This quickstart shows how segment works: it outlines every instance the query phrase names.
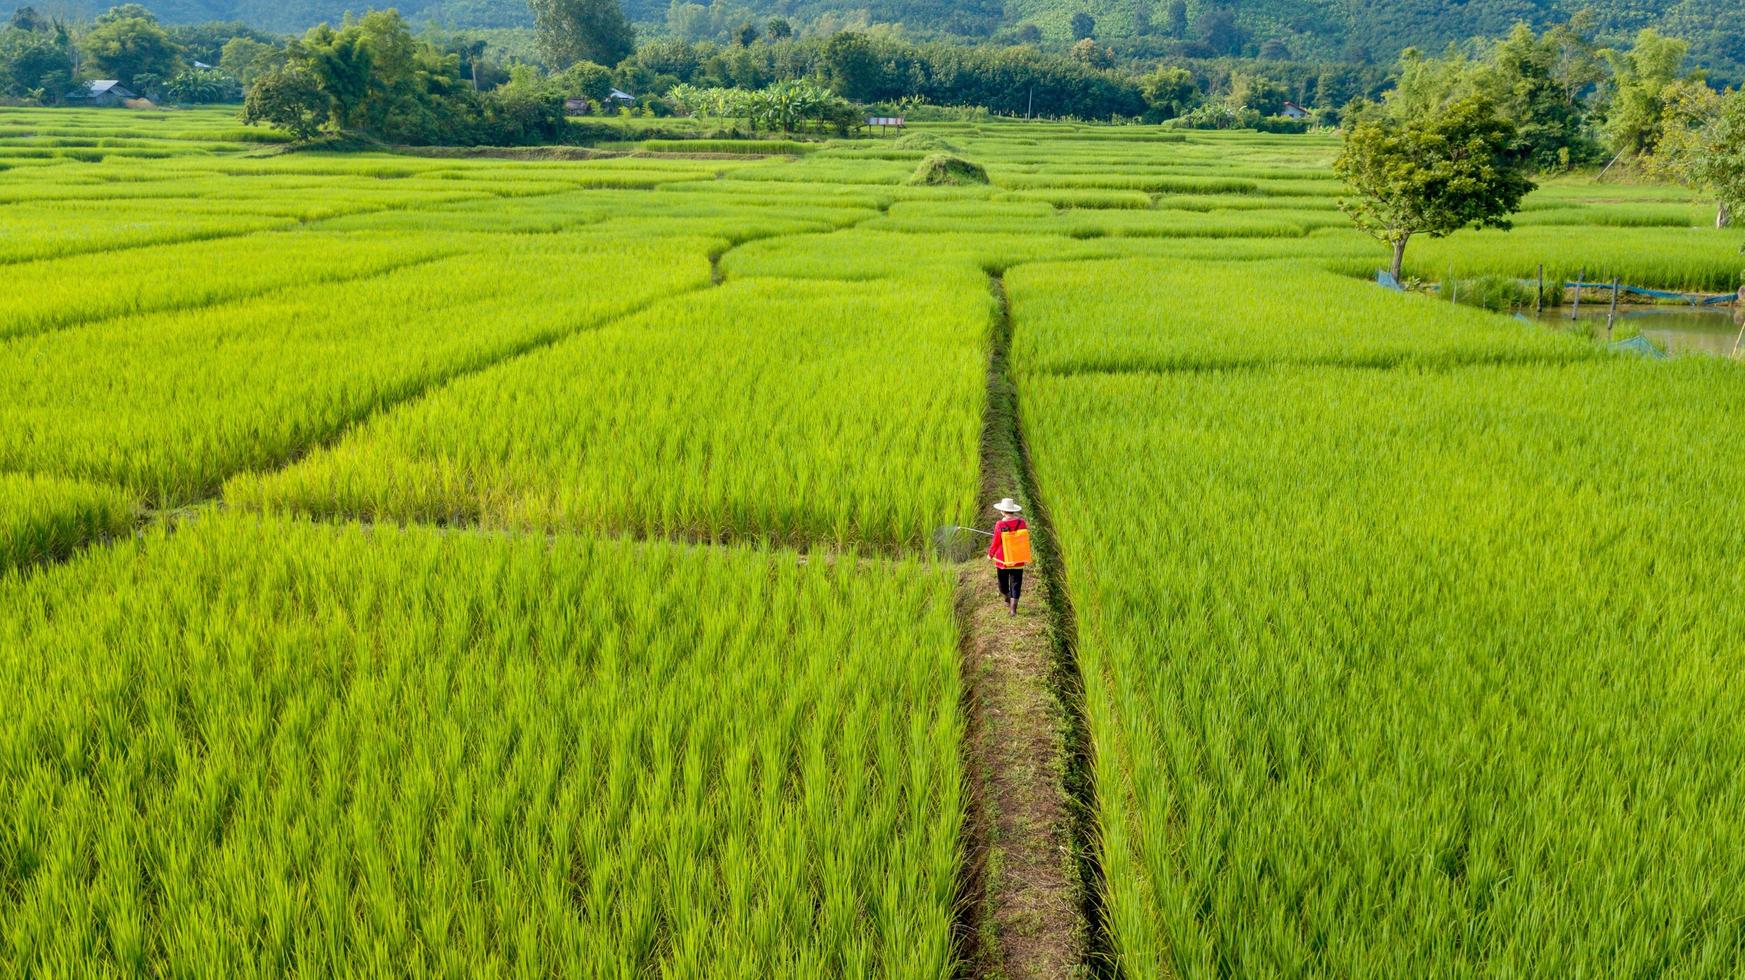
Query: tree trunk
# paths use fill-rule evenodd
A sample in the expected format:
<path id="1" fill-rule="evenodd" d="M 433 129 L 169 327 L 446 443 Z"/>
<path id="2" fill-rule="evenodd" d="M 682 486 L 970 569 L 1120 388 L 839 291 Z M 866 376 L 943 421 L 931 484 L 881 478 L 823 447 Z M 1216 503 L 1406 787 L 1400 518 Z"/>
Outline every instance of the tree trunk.
<path id="1" fill-rule="evenodd" d="M 1727 204 L 1723 202 L 1718 204 L 1715 222 L 1716 228 L 1725 228 L 1731 226 L 1731 214 Z"/>
<path id="2" fill-rule="evenodd" d="M 1396 282 L 1401 280 L 1404 253 L 1410 236 L 1406 235 L 1394 241 L 1394 249 L 1391 272 Z"/>

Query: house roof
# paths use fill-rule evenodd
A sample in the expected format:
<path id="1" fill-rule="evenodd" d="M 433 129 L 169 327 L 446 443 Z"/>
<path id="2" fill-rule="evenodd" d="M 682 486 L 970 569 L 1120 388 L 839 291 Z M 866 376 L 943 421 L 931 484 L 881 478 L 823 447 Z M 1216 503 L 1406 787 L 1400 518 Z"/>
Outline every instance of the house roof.
<path id="1" fill-rule="evenodd" d="M 630 101 L 634 101 L 635 97 L 614 87 L 607 96 L 608 100 Z"/>
<path id="2" fill-rule="evenodd" d="M 131 98 L 132 94 L 127 88 L 121 86 L 118 80 L 94 80 L 88 83 L 89 94 L 94 95 L 102 94 L 112 90 L 118 95 Z"/>

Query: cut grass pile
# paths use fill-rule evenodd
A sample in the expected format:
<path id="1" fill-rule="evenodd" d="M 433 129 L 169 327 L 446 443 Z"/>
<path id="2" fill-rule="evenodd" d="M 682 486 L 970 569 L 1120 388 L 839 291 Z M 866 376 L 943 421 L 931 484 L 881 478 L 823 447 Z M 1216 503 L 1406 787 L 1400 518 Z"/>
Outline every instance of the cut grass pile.
<path id="1" fill-rule="evenodd" d="M 951 186 L 989 184 L 988 172 L 981 165 L 954 155 L 943 153 L 933 153 L 924 158 L 908 181 L 910 185 L 927 186 Z"/>

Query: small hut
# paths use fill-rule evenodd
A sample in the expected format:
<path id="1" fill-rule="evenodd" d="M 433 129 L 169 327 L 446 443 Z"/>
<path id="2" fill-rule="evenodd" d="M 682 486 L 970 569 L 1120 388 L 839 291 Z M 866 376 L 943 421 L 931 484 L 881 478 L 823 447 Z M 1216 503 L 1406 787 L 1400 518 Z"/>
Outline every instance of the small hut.
<path id="1" fill-rule="evenodd" d="M 87 83 L 86 87 L 69 94 L 68 100 L 86 105 L 105 107 L 121 107 L 140 100 L 138 95 L 120 84 L 118 80 L 94 80 Z"/>

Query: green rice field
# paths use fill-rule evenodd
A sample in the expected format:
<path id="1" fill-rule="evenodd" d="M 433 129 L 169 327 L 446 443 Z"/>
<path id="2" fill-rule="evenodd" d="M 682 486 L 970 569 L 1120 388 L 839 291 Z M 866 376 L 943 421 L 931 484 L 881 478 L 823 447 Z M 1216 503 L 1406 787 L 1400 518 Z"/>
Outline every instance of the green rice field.
<path id="1" fill-rule="evenodd" d="M 225 111 L 0 110 L 0 729 L 0 976 L 975 977 L 978 869 L 964 657 L 974 638 L 940 528 L 989 524 L 986 493 L 1034 501 L 1043 605 L 1082 750 L 1066 763 L 1083 831 L 1064 861 L 1082 878 L 1087 977 L 1735 977 L 1745 973 L 1745 501 L 1745 373 L 1726 356 L 1639 357 L 1578 334 L 1372 282 L 1388 253 L 1339 213 L 1333 138 L 993 120 L 923 127 L 989 172 L 989 185 L 911 185 L 924 151 L 888 141 L 625 141 L 585 161 L 294 152 Z M 1740 289 L 1744 240 L 1682 189 L 1547 178 L 1510 229 L 1412 241 L 1405 270 L 1414 279 L 1591 280 L 1714 294 Z M 1026 485 L 990 486 L 989 431 L 1014 425 Z"/>

